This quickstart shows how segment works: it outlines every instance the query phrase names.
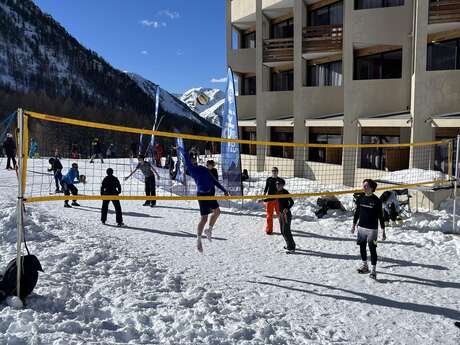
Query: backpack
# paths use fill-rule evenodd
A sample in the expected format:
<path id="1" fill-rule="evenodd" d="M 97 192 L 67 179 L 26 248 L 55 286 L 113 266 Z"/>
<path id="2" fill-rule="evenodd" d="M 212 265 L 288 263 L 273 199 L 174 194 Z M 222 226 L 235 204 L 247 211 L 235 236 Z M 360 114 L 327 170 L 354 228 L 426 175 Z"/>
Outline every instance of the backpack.
<path id="1" fill-rule="evenodd" d="M 27 296 L 31 294 L 37 283 L 38 279 L 38 271 L 44 272 L 37 257 L 29 253 L 27 246 L 26 247 L 28 255 L 22 256 L 22 266 L 20 285 L 20 297 L 23 301 Z M 17 295 L 17 264 L 16 259 L 12 259 L 8 264 L 3 276 L 0 275 L 0 302 L 8 296 Z"/>

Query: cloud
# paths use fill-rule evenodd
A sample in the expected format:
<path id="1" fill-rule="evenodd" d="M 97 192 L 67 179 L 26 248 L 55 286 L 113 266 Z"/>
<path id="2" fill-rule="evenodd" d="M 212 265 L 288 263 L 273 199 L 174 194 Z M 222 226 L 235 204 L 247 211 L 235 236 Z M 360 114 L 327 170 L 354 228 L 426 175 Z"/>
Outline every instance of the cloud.
<path id="1" fill-rule="evenodd" d="M 149 55 L 148 51 L 144 50 L 142 50 L 141 53 L 143 55 Z"/>
<path id="2" fill-rule="evenodd" d="M 223 83 L 227 82 L 227 78 L 225 77 L 221 78 L 213 78 L 211 79 L 211 83 Z"/>
<path id="3" fill-rule="evenodd" d="M 172 20 L 180 18 L 180 14 L 179 13 L 175 11 L 171 11 L 167 9 L 166 9 L 158 12 L 158 16 L 164 16 L 170 18 Z"/>
<path id="4" fill-rule="evenodd" d="M 166 27 L 167 25 L 167 23 L 158 21 L 143 19 L 145 20 L 140 21 L 141 25 L 142 25 L 146 27 L 152 27 L 156 29 L 160 27 Z"/>
<path id="5" fill-rule="evenodd" d="M 177 57 L 178 56 L 181 56 L 185 53 L 180 49 L 179 48 L 176 52 Z"/>

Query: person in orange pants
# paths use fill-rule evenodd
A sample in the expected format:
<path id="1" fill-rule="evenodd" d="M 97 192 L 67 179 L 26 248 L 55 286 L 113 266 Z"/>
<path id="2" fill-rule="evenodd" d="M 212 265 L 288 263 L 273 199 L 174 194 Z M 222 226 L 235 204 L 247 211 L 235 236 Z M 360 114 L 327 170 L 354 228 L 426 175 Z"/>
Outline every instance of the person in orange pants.
<path id="1" fill-rule="evenodd" d="M 273 212 L 277 212 L 276 213 L 279 218 L 280 213 L 278 201 L 275 199 L 265 199 L 266 215 L 266 222 L 265 231 L 267 235 L 272 234 L 273 230 Z M 264 191 L 264 195 L 277 195 L 277 185 L 276 187 L 277 182 L 281 181 L 282 179 L 278 177 L 278 168 L 273 166 L 272 171 L 272 177 L 267 178 L 265 187 Z"/>

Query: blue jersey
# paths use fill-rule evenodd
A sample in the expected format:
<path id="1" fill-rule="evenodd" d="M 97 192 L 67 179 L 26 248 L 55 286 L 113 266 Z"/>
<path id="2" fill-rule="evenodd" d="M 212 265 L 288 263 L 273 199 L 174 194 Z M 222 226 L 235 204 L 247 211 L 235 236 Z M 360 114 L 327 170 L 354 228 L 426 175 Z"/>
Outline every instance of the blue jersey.
<path id="1" fill-rule="evenodd" d="M 65 182 L 67 184 L 74 184 L 79 183 L 79 173 L 78 169 L 74 169 L 73 168 L 69 169 L 68 173 L 62 177 L 61 181 Z"/>
<path id="2" fill-rule="evenodd" d="M 182 147 L 180 147 L 179 150 L 182 155 L 183 155 L 186 166 L 189 173 L 194 179 L 197 186 L 197 193 L 207 193 L 211 192 L 214 186 L 218 187 L 220 189 L 225 193 L 227 193 L 225 189 L 214 177 L 210 172 L 210 170 L 204 166 L 194 165 L 191 162 L 188 154 L 184 151 Z"/>

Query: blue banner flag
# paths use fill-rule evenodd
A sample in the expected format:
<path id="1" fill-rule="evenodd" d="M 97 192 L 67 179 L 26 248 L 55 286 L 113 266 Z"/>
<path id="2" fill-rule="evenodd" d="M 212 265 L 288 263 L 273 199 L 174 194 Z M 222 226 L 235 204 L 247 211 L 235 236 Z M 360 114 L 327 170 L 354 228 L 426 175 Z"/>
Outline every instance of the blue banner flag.
<path id="1" fill-rule="evenodd" d="M 232 195 L 242 195 L 241 166 L 240 148 L 238 143 L 233 143 L 221 142 L 221 160 L 223 184 Z M 235 88 L 233 74 L 231 68 L 228 68 L 226 94 L 222 124 L 222 138 L 231 139 L 238 139 L 239 135 L 235 93 Z"/>
<path id="2" fill-rule="evenodd" d="M 176 169 L 176 175 L 175 179 L 179 182 L 185 186 L 187 186 L 186 181 L 185 163 L 184 158 L 180 151 L 181 147 L 185 152 L 185 148 L 184 143 L 182 138 L 176 138 L 177 154 L 177 161 L 175 169 Z"/>

